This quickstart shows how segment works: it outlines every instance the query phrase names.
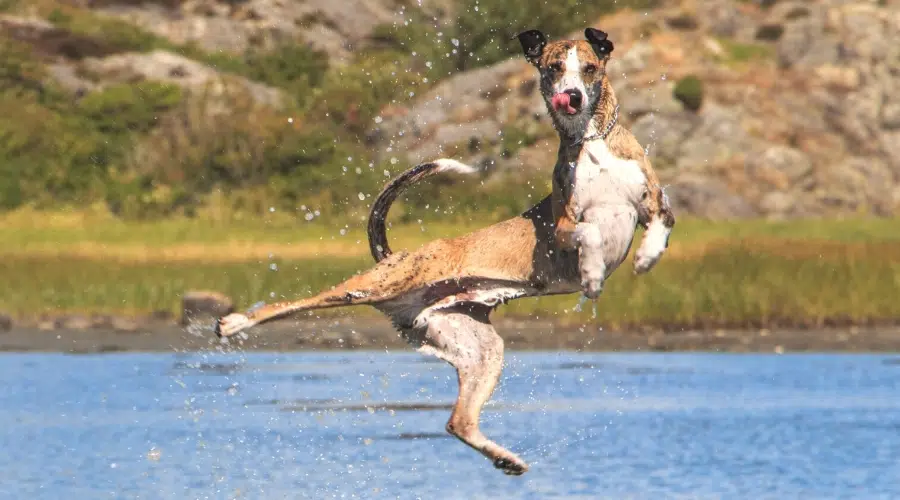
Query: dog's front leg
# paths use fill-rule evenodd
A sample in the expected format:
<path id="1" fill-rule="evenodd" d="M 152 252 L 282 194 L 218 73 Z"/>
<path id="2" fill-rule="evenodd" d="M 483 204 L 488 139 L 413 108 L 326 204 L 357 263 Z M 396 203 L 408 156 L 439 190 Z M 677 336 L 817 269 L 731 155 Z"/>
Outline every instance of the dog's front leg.
<path id="1" fill-rule="evenodd" d="M 587 298 L 594 299 L 601 294 L 606 276 L 606 266 L 603 248 L 603 236 L 600 228 L 597 224 L 590 222 L 582 222 L 577 224 L 574 233 L 574 239 L 579 250 L 579 269 L 583 293 Z"/>
<path id="2" fill-rule="evenodd" d="M 584 295 L 593 300 L 602 292 L 604 282 L 625 259 L 630 249 L 638 219 L 637 211 L 633 207 L 625 205 L 608 205 L 587 210 L 584 216 L 585 222 L 579 223 L 576 229 L 576 237 L 580 248 L 579 265 Z"/>
<path id="3" fill-rule="evenodd" d="M 675 219 L 665 194 L 661 187 L 657 187 L 652 193 L 649 198 L 642 203 L 640 221 L 645 229 L 640 246 L 635 254 L 634 269 L 635 274 L 641 274 L 651 270 L 661 258 L 668 245 L 669 236 L 675 223 Z M 654 200 L 654 203 L 647 203 Z"/>

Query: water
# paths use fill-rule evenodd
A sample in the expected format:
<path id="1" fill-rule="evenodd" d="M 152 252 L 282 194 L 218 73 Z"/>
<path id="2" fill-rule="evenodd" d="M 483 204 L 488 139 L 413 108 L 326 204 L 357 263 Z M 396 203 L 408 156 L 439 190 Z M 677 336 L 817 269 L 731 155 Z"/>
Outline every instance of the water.
<path id="1" fill-rule="evenodd" d="M 430 499 L 525 498 L 900 498 L 900 362 L 897 357 L 870 355 L 508 354 L 505 377 L 483 419 L 485 433 L 519 453 L 533 468 L 522 477 L 507 477 L 494 470 L 487 460 L 442 432 L 455 392 L 455 375 L 448 366 L 415 354 L 339 353 L 331 354 L 116 354 L 92 356 L 9 354 L 0 358 L 0 498 L 426 498 Z M 393 410 L 362 406 L 393 403 Z M 401 404 L 419 403 L 418 410 Z"/>

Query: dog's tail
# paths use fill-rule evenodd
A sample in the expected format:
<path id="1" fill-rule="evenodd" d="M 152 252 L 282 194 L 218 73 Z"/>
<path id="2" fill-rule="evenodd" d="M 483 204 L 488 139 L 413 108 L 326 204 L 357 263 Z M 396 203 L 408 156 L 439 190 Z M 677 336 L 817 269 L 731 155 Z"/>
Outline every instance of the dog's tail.
<path id="1" fill-rule="evenodd" d="M 386 217 L 391 206 L 398 196 L 409 187 L 423 179 L 439 173 L 448 172 L 467 174 L 477 173 L 477 169 L 452 159 L 440 159 L 432 162 L 422 163 L 406 171 L 391 181 L 382 191 L 376 199 L 371 209 L 368 224 L 368 237 L 371 254 L 377 263 L 392 253 L 388 245 L 386 234 Z"/>

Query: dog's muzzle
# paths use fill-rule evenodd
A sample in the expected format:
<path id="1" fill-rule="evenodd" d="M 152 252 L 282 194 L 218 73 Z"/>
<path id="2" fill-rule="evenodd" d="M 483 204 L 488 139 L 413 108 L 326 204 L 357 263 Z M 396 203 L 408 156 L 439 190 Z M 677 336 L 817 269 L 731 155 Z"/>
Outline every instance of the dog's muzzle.
<path id="1" fill-rule="evenodd" d="M 569 89 L 554 95 L 551 101 L 554 110 L 559 111 L 561 110 L 570 115 L 575 114 L 579 111 L 583 101 L 583 95 L 578 89 Z"/>

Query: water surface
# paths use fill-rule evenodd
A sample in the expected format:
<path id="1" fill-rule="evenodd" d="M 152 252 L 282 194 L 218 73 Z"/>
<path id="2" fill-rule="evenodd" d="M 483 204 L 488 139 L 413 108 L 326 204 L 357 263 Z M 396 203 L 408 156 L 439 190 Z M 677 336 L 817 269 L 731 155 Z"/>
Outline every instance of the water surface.
<path id="1" fill-rule="evenodd" d="M 5 353 L 0 360 L 0 498 L 203 498 L 492 498 L 900 498 L 900 358 L 881 355 L 783 355 L 509 353 L 502 382 L 483 418 L 484 433 L 519 453 L 533 467 L 524 477 L 504 477 L 485 459 L 442 431 L 456 392 L 455 373 L 447 365 L 414 353 L 254 354 L 117 354 L 82 356 Z"/>

